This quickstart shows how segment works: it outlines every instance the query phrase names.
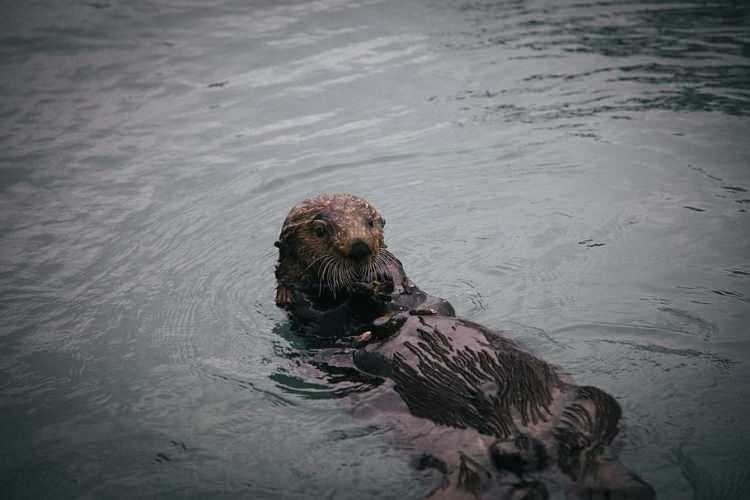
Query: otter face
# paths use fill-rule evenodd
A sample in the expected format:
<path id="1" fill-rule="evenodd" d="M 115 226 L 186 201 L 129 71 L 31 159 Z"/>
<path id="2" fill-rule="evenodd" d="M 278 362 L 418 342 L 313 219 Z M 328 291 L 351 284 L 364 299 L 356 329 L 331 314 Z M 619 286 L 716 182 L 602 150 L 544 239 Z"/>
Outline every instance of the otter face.
<path id="1" fill-rule="evenodd" d="M 333 203 L 317 212 L 309 224 L 310 236 L 317 240 L 313 245 L 322 245 L 326 247 L 324 252 L 335 253 L 340 259 L 349 260 L 352 265 L 360 265 L 367 262 L 370 258 L 378 253 L 383 243 L 383 220 L 374 208 L 363 199 L 345 199 L 338 203 Z"/>
<path id="2" fill-rule="evenodd" d="M 293 258 L 295 266 L 300 274 L 292 280 L 315 284 L 320 290 L 324 288 L 335 294 L 338 290 L 346 289 L 356 282 L 371 282 L 380 274 L 386 274 L 386 265 L 393 257 L 386 251 L 383 236 L 384 220 L 373 206 L 365 199 L 347 194 L 323 195 L 305 200 L 292 209 L 284 223 L 279 241 L 280 255 L 279 269 L 283 275 L 284 253 Z"/>

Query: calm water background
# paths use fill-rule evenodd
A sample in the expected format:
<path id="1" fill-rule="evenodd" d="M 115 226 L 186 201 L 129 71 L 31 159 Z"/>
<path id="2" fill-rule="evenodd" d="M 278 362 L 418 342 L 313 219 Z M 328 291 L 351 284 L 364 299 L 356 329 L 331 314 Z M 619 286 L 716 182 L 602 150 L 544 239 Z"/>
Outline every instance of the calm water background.
<path id="1" fill-rule="evenodd" d="M 707 498 L 745 487 L 750 443 L 750 191 L 750 10 L 744 2 L 413 1 L 137 1 L 0 2 L 0 491 L 11 498 L 197 497 L 290 498 L 417 498 L 426 491 L 406 457 L 384 440 L 380 430 L 356 423 L 334 397 L 338 384 L 306 375 L 303 348 L 273 303 L 274 241 L 287 210 L 304 197 L 326 191 L 348 191 L 369 197 L 388 220 L 387 241 L 419 286 L 452 301 L 461 315 L 491 326 L 510 326 L 534 352 L 565 367 L 579 382 L 598 385 L 618 397 L 626 411 L 625 461 L 668 499 Z"/>

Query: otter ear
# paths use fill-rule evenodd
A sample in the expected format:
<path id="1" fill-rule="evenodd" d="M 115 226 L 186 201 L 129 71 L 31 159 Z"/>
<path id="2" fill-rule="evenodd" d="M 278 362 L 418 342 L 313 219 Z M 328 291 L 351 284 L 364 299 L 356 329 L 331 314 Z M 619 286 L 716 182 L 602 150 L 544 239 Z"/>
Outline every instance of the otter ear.
<path id="1" fill-rule="evenodd" d="M 293 232 L 289 228 L 285 228 L 279 236 L 278 240 L 274 242 L 274 246 L 278 248 L 280 257 L 284 257 L 292 255 L 294 252 L 293 250 L 295 237 Z"/>
<path id="2" fill-rule="evenodd" d="M 278 248 L 280 252 L 280 254 L 284 254 L 288 252 L 289 246 L 289 235 L 284 235 L 282 234 L 277 241 L 274 242 L 274 246 Z"/>

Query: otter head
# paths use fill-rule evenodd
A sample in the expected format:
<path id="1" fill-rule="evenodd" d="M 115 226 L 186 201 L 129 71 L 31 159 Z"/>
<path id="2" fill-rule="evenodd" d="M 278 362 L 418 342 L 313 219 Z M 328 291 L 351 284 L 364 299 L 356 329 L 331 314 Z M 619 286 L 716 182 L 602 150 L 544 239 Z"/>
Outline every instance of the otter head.
<path id="1" fill-rule="evenodd" d="M 333 294 L 348 289 L 356 282 L 371 282 L 381 273 L 386 273 L 386 265 L 392 257 L 386 248 L 383 238 L 384 220 L 373 206 L 365 199 L 348 194 L 323 194 L 307 199 L 292 208 L 283 225 L 279 239 L 275 244 L 279 249 L 279 264 L 276 272 L 279 288 L 292 288 L 296 286 L 315 287 L 321 292 L 325 290 Z"/>

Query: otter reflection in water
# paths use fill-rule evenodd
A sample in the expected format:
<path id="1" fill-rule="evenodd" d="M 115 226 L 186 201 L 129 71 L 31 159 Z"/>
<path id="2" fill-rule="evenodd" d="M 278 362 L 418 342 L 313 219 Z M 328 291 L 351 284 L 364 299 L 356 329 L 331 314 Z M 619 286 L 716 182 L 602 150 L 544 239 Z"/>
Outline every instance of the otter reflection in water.
<path id="1" fill-rule="evenodd" d="M 383 380 L 371 390 L 351 397 L 354 414 L 394 430 L 397 442 L 414 454 L 416 467 L 437 469 L 444 479 L 426 497 L 430 498 L 490 498 L 494 499 L 599 498 L 651 499 L 656 497 L 652 488 L 617 460 L 617 440 L 622 410 L 614 398 L 598 388 L 573 384 L 557 368 L 528 353 L 507 335 L 459 318 L 448 301 L 421 291 L 406 275 L 400 261 L 386 249 L 383 237 L 384 219 L 366 200 L 345 193 L 308 198 L 293 208 L 285 220 L 278 243 L 276 304 L 288 311 L 298 332 L 306 335 L 333 338 L 351 346 L 350 365 L 360 373 Z"/>

